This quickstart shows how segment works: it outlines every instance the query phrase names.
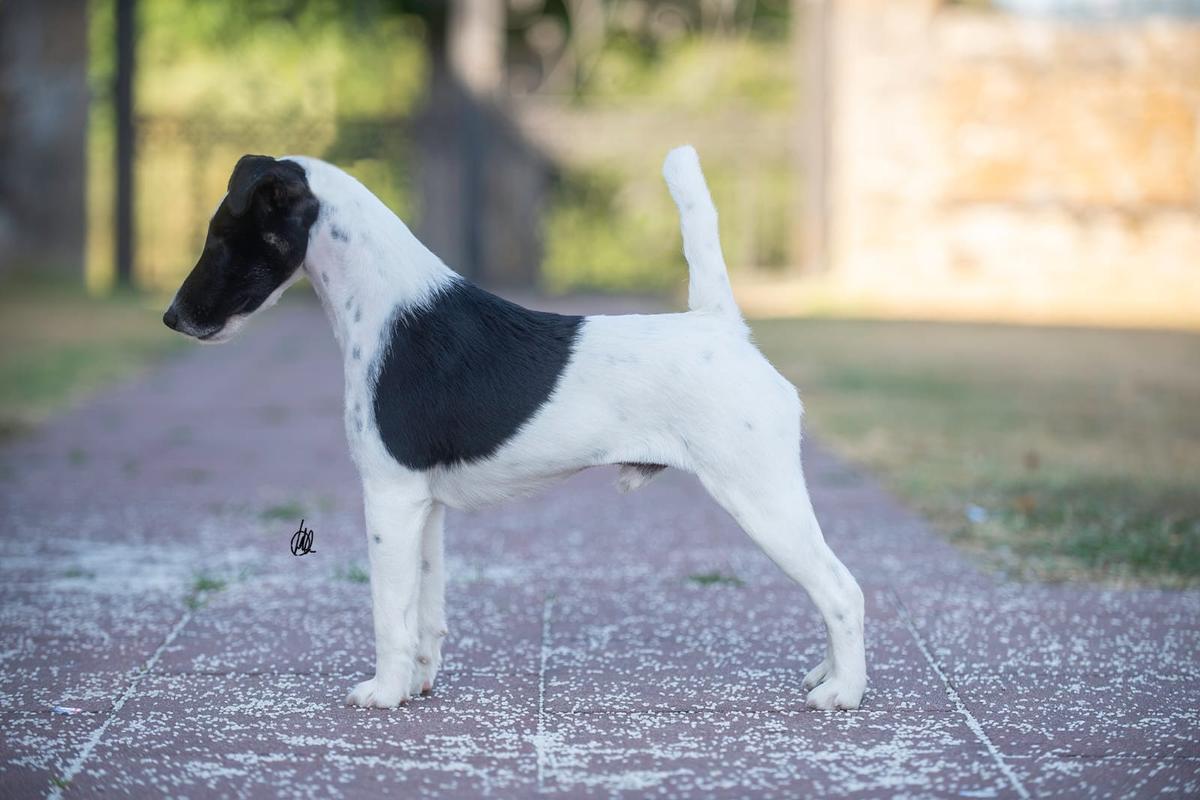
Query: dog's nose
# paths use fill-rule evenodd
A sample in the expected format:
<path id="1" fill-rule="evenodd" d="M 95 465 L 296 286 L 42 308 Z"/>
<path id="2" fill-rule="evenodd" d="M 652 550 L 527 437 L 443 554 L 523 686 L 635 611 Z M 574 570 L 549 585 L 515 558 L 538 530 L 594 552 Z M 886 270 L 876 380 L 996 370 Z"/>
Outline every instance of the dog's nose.
<path id="1" fill-rule="evenodd" d="M 163 321 L 166 326 L 174 330 L 179 330 L 178 326 L 179 318 L 174 306 L 172 304 L 163 315 Z"/>

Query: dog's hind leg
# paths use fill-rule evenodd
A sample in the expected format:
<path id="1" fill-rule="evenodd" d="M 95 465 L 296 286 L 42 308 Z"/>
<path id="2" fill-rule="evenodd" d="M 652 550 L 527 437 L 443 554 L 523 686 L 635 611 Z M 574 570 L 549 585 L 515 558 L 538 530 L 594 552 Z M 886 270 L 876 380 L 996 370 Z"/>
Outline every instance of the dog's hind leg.
<path id="1" fill-rule="evenodd" d="M 823 618 L 827 633 L 828 652 L 825 661 L 806 676 L 807 703 L 810 707 L 827 710 L 858 708 L 866 686 L 863 616 L 864 604 L 862 592 L 854 578 L 825 542 L 809 498 L 797 457 L 794 464 L 776 465 L 776 469 L 748 469 L 740 476 L 699 475 L 706 487 L 774 561 L 806 590 Z"/>
<path id="2" fill-rule="evenodd" d="M 353 689 L 346 700 L 351 705 L 390 708 L 409 700 L 419 642 L 419 597 L 423 532 L 435 506 L 424 487 L 388 481 L 364 482 L 364 488 L 376 652 L 376 675 Z"/>
<path id="3" fill-rule="evenodd" d="M 445 580 L 443 539 L 445 506 L 439 503 L 435 503 L 426 522 L 422 535 L 421 554 L 421 575 L 419 605 L 419 642 L 412 686 L 412 694 L 431 692 L 441 663 L 441 647 L 447 632 L 445 612 Z"/>

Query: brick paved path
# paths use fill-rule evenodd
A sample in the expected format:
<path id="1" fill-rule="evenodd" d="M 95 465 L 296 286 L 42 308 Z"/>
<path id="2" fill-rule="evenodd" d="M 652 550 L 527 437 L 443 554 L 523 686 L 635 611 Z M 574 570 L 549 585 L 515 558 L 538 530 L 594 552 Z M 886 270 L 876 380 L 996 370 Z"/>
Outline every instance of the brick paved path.
<path id="1" fill-rule="evenodd" d="M 0 449 L 0 796 L 86 796 L 365 796 L 572 796 L 1096 796 L 1200 793 L 1200 594 L 1016 585 L 978 571 L 877 487 L 811 442 L 805 464 L 828 537 L 867 590 L 870 687 L 861 711 L 829 714 L 804 710 L 801 677 L 820 657 L 824 638 L 814 609 L 685 474 L 669 474 L 637 494 L 618 495 L 609 469 L 585 473 L 543 496 L 475 514 L 452 513 L 448 525 L 450 635 L 445 669 L 435 695 L 391 713 L 344 708 L 341 699 L 373 666 L 359 492 L 341 435 L 340 364 L 317 307 L 298 303 L 274 310 L 231 346 L 200 348 Z M 316 531 L 315 554 L 295 559 L 287 547 L 301 515 Z M 83 714 L 55 715 L 53 705 L 80 706 Z M 696 580 L 715 575 L 742 582 Z"/>

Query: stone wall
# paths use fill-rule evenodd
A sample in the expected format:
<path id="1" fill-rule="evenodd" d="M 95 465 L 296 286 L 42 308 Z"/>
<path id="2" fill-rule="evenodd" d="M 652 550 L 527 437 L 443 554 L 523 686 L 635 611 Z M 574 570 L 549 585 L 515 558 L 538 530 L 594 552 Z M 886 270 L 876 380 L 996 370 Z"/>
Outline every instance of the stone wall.
<path id="1" fill-rule="evenodd" d="M 844 0 L 833 4 L 829 32 L 830 148 L 828 154 L 829 278 L 849 294 L 919 313 L 1105 323 L 1200 325 L 1200 22 L 1156 19 L 1082 24 L 947 7 L 930 0 Z"/>

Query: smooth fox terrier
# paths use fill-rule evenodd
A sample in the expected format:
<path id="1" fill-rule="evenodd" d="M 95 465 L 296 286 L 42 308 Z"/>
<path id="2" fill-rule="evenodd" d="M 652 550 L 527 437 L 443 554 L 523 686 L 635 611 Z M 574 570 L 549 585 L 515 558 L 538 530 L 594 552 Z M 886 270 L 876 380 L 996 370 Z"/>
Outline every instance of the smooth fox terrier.
<path id="1" fill-rule="evenodd" d="M 826 624 L 828 653 L 804 679 L 809 707 L 856 709 L 866 687 L 862 591 L 824 540 L 801 472 L 801 406 L 796 390 L 754 347 L 731 290 L 719 241 L 717 216 L 694 149 L 683 146 L 668 153 L 662 173 L 680 213 L 684 253 L 690 269 L 688 312 L 650 315 L 567 316 L 525 309 L 468 283 L 428 250 L 380 200 L 349 174 L 314 158 L 246 155 L 236 166 L 210 224 L 203 252 L 163 317 L 166 326 L 206 342 L 225 342 L 306 273 L 333 327 L 344 361 L 346 436 L 363 484 L 376 650 L 376 674 L 350 691 L 348 704 L 390 708 L 433 688 L 447 631 L 444 609 L 443 524 L 445 508 L 473 508 L 532 491 L 589 467 L 619 464 L 619 488 L 634 490 L 668 467 L 689 471 L 785 572 L 807 590 Z"/>

